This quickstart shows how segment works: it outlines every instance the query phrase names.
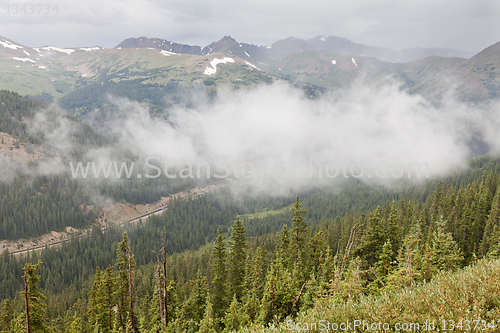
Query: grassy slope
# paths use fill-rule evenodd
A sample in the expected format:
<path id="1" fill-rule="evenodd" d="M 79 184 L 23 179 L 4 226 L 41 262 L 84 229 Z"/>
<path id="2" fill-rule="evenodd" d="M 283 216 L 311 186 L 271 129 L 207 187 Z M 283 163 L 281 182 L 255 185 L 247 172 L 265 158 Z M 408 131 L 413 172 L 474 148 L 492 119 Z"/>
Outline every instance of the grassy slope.
<path id="1" fill-rule="evenodd" d="M 421 323 L 435 321 L 436 328 L 442 329 L 443 320 L 454 320 L 456 326 L 461 319 L 465 329 L 465 320 L 470 320 L 471 332 L 498 332 L 500 328 L 500 260 L 491 261 L 481 260 L 475 266 L 471 266 L 454 273 L 446 274 L 437 277 L 431 282 L 412 289 L 407 289 L 397 292 L 385 292 L 379 296 L 370 296 L 340 304 L 336 303 L 317 306 L 309 311 L 300 313 L 294 323 L 318 323 L 322 320 L 338 323 L 357 320 L 364 320 L 368 323 L 388 323 L 392 329 L 396 323 Z M 263 327 L 256 324 L 239 332 L 289 332 L 286 322 L 272 327 Z M 482 323 L 474 330 L 475 324 L 473 320 L 484 320 L 488 323 L 495 321 L 496 329 L 488 329 L 482 330 Z M 317 330 L 310 330 L 310 332 L 321 332 L 319 325 Z"/>
<path id="2" fill-rule="evenodd" d="M 374 58 L 343 55 L 324 51 L 306 51 L 299 53 L 291 54 L 272 61 L 270 67 L 263 67 L 273 74 L 278 75 L 293 81 L 297 80 L 307 82 L 322 87 L 340 87 L 349 84 L 359 77 L 364 77 L 367 79 L 388 75 L 391 73 L 392 64 L 382 62 Z M 335 59 L 335 64 L 331 63 Z M 351 60 L 355 60 L 356 64 Z"/>
<path id="3" fill-rule="evenodd" d="M 45 91 L 50 93 L 56 98 L 66 95 L 75 89 L 101 79 L 112 79 L 116 82 L 121 80 L 142 79 L 149 79 L 151 83 L 166 84 L 172 80 L 180 81 L 187 85 L 196 80 L 204 80 L 211 77 L 204 74 L 205 69 L 213 58 L 220 58 L 229 56 L 235 59 L 235 64 L 219 65 L 219 68 L 230 66 L 238 68 L 230 73 L 237 79 L 244 80 L 259 81 L 270 76 L 262 71 L 256 70 L 249 66 L 241 59 L 233 55 L 221 54 L 213 54 L 206 56 L 200 56 L 187 54 L 164 56 L 159 50 L 147 49 L 111 49 L 88 52 L 75 52 L 69 55 L 55 58 L 42 57 L 34 63 L 28 61 L 24 62 L 12 59 L 13 56 L 22 57 L 17 50 L 2 48 L 0 56 L 0 89 L 8 89 L 24 94 L 34 95 Z M 231 84 L 231 79 L 222 79 L 220 83 Z M 221 77 L 218 72 L 216 76 Z"/>

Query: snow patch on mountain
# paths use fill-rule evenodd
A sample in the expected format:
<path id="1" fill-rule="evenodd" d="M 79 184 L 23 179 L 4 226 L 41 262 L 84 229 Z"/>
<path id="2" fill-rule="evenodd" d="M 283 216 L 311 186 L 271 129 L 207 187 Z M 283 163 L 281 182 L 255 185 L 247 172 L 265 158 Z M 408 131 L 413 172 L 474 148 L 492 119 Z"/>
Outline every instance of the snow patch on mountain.
<path id="1" fill-rule="evenodd" d="M 29 58 L 23 58 L 13 57 L 13 59 L 20 61 L 26 62 L 27 61 L 34 63 L 36 63 L 35 61 Z"/>
<path id="2" fill-rule="evenodd" d="M 76 51 L 73 49 L 66 49 L 50 46 L 46 46 L 48 47 L 42 47 L 42 49 L 49 51 L 55 51 L 68 54 L 68 55 Z"/>
<path id="3" fill-rule="evenodd" d="M 335 65 L 336 64 L 336 60 L 332 60 L 332 64 Z"/>
<path id="4" fill-rule="evenodd" d="M 253 64 L 247 61 L 245 61 L 246 64 L 256 69 L 260 69 L 257 67 Z"/>
<path id="5" fill-rule="evenodd" d="M 165 56 L 177 55 L 181 55 L 178 53 L 176 53 L 164 50 L 161 50 L 160 53 Z"/>
<path id="6" fill-rule="evenodd" d="M 355 60 L 353 59 L 355 58 L 351 58 L 352 63 L 357 67 L 358 67 Z"/>
<path id="7" fill-rule="evenodd" d="M 245 54 L 249 57 L 251 56 L 245 51 Z"/>
<path id="8" fill-rule="evenodd" d="M 80 50 L 88 52 L 99 50 L 100 50 L 100 47 L 92 47 L 88 48 L 79 48 L 79 50 Z"/>
<path id="9" fill-rule="evenodd" d="M 220 64 L 234 63 L 235 62 L 234 59 L 226 57 L 225 57 L 222 59 L 214 58 L 210 63 L 211 68 L 207 66 L 204 72 L 205 75 L 212 75 L 216 73 L 217 69 L 217 65 Z"/>
<path id="10" fill-rule="evenodd" d="M 16 45 L 12 43 L 7 40 L 4 39 L 3 41 L 0 41 L 0 45 L 4 46 L 3 47 L 12 49 L 16 50 L 17 48 L 21 48 L 21 49 L 24 47 L 17 45 Z"/>

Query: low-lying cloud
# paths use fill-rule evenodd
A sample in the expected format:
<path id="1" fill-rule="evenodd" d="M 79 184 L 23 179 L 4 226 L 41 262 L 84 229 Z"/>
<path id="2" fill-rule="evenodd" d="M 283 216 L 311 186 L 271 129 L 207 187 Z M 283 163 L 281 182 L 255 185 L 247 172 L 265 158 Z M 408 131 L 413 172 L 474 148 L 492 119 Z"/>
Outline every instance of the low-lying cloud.
<path id="1" fill-rule="evenodd" d="M 120 136 L 120 142 L 142 156 L 157 156 L 164 164 L 195 164 L 200 161 L 223 161 L 232 164 L 272 165 L 282 169 L 292 160 L 296 167 L 308 169 L 312 163 L 317 163 L 316 168 L 330 164 L 363 165 L 426 163 L 431 175 L 441 175 L 452 168 L 463 167 L 467 158 L 475 154 L 471 145 L 472 141 L 479 139 L 496 150 L 500 143 L 496 129 L 498 125 L 498 104 L 490 104 L 487 108 L 471 107 L 446 97 L 438 108 L 419 95 L 409 95 L 393 82 L 375 87 L 359 82 L 348 89 L 313 100 L 305 97 L 301 90 L 284 83 L 257 86 L 244 91 L 222 91 L 212 103 L 200 103 L 191 108 L 175 106 L 169 113 L 169 123 L 152 118 L 147 110 L 128 101 L 120 100 L 114 101 L 127 115 L 113 131 Z"/>
<path id="2" fill-rule="evenodd" d="M 211 177 L 225 175 L 238 183 L 249 184 L 266 193 L 287 193 L 296 189 L 319 184 L 331 184 L 328 178 L 358 178 L 389 184 L 394 183 L 394 178 L 407 178 L 408 172 L 403 174 L 397 170 L 412 164 L 423 167 L 410 173 L 413 180 L 420 171 L 420 177 L 442 175 L 453 169 L 465 167 L 467 158 L 482 153 L 486 146 L 491 153 L 500 149 L 500 137 L 497 129 L 500 124 L 500 103 L 494 101 L 480 107 L 467 105 L 446 96 L 437 107 L 420 95 L 410 95 L 393 82 L 373 86 L 360 81 L 349 88 L 312 99 L 305 97 L 302 90 L 280 82 L 269 85 L 259 85 L 240 91 L 222 90 L 213 101 L 201 98 L 190 104 L 174 105 L 168 112 L 168 121 L 151 116 L 150 111 L 136 102 L 125 99 L 110 98 L 118 110 L 118 117 L 106 123 L 107 132 L 115 137 L 114 144 L 96 149 L 89 149 L 84 156 L 86 161 L 105 164 L 114 161 L 121 165 L 117 151 L 130 150 L 137 158 L 135 166 L 145 175 L 144 162 L 148 159 L 160 167 L 162 177 L 167 173 L 182 178 L 178 171 L 191 165 L 193 177 L 197 177 L 197 166 L 204 163 L 211 164 Z M 52 145 L 64 152 L 71 152 L 67 138 L 75 128 L 66 118 L 56 122 L 46 136 Z M 42 114 L 35 119 L 41 129 L 48 118 Z M 157 172 L 149 169 L 149 175 Z"/>

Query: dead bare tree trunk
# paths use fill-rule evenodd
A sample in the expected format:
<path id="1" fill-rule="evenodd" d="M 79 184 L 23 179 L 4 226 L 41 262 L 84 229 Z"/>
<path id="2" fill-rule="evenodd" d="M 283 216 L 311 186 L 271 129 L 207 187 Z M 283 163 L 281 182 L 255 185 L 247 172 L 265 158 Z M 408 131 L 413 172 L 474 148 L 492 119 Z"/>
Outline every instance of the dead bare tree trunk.
<path id="1" fill-rule="evenodd" d="M 301 288 L 301 289 L 299 293 L 295 299 L 293 303 L 293 307 L 295 307 L 298 302 L 299 301 L 301 296 L 303 292 L 304 287 L 305 287 L 308 282 L 309 281 L 306 281 Z"/>

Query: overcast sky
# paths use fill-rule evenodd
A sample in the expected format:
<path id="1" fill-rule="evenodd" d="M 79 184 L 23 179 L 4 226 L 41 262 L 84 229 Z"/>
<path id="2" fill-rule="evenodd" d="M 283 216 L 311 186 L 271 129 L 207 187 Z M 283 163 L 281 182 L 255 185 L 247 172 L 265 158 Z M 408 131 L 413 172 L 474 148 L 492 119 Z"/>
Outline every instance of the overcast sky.
<path id="1" fill-rule="evenodd" d="M 274 0 L 253 0 L 249 1 L 219 0 L 204 1 L 196 0 L 53 0 L 25 2 L 0 0 L 0 35 L 27 46 L 51 45 L 60 47 L 93 46 L 114 47 L 126 38 L 144 36 L 162 38 L 180 43 L 204 46 L 229 34 L 238 41 L 260 45 L 267 45 L 290 36 L 307 39 L 321 34 L 347 38 L 355 42 L 375 46 L 399 49 L 410 47 L 434 47 L 453 48 L 468 51 L 480 51 L 500 40 L 500 0 L 353 0 L 349 1 L 319 0 L 306 1 Z M 28 4 L 25 12 L 19 11 L 24 3 Z M 39 12 L 38 3 L 46 4 Z M 36 5 L 30 9 L 29 3 Z M 18 13 L 14 14 L 17 5 Z"/>

